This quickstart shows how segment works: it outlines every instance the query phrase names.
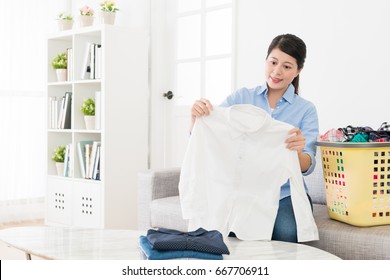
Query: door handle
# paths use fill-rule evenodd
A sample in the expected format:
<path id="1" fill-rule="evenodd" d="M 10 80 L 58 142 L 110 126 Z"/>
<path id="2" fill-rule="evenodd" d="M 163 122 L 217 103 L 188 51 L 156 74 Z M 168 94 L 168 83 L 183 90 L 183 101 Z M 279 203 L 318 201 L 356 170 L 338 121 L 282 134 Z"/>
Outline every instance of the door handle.
<path id="1" fill-rule="evenodd" d="M 171 100 L 174 96 L 173 92 L 171 91 L 169 91 L 165 93 L 164 92 L 163 97 L 164 97 L 168 99 L 169 100 Z"/>

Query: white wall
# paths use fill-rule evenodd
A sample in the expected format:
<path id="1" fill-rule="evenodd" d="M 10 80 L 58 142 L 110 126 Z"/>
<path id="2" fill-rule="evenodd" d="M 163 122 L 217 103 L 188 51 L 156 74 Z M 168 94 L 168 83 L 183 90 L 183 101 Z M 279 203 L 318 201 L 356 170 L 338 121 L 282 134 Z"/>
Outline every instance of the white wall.
<path id="1" fill-rule="evenodd" d="M 388 43 L 390 20 L 389 14 L 390 8 L 390 2 L 386 0 L 367 1 L 363 0 L 333 0 L 323 1 L 301 0 L 293 1 L 289 0 L 269 1 L 247 0 L 238 0 L 237 28 L 237 87 L 246 86 L 254 86 L 264 81 L 264 62 L 268 45 L 276 35 L 284 33 L 292 33 L 300 37 L 306 42 L 308 51 L 305 67 L 301 74 L 301 95 L 314 103 L 318 109 L 321 133 L 331 128 L 343 127 L 349 125 L 368 125 L 376 129 L 384 121 L 390 121 L 390 116 L 388 109 L 390 101 L 388 84 L 390 71 L 390 50 Z"/>

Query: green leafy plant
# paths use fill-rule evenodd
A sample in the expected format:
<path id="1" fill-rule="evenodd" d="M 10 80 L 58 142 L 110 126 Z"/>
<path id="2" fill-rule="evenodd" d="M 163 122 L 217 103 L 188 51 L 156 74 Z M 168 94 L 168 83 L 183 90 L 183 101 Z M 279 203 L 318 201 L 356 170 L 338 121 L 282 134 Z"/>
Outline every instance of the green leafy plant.
<path id="1" fill-rule="evenodd" d="M 56 162 L 64 162 L 65 157 L 65 153 L 66 147 L 64 146 L 57 146 L 59 147 L 55 148 L 52 156 L 52 160 Z"/>
<path id="2" fill-rule="evenodd" d="M 91 98 L 86 98 L 88 99 L 85 99 L 81 107 L 81 110 L 84 115 L 90 116 L 94 116 L 95 114 L 95 100 Z"/>
<path id="3" fill-rule="evenodd" d="M 101 11 L 108 12 L 114 12 L 119 11 L 119 9 L 115 7 L 115 3 L 114 1 L 110 1 L 106 0 L 99 4 L 100 8 L 101 6 Z"/>
<path id="4" fill-rule="evenodd" d="M 64 52 L 56 55 L 52 61 L 51 64 L 54 70 L 55 69 L 67 69 L 67 57 L 65 52 Z"/>
<path id="5" fill-rule="evenodd" d="M 73 20 L 73 19 L 72 15 L 70 15 L 65 13 L 61 13 L 58 15 L 58 19 L 63 20 Z"/>

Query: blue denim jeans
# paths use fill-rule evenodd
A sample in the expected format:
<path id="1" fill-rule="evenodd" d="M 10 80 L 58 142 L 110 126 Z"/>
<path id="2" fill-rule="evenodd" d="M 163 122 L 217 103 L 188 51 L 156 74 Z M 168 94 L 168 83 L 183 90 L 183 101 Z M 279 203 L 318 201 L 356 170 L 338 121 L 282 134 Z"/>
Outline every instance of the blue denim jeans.
<path id="1" fill-rule="evenodd" d="M 291 200 L 291 195 L 280 200 L 279 207 L 273 230 L 272 240 L 284 241 L 297 243 L 297 228 L 293 208 Z M 312 202 L 310 197 L 308 194 L 308 198 L 312 209 L 313 210 Z"/>

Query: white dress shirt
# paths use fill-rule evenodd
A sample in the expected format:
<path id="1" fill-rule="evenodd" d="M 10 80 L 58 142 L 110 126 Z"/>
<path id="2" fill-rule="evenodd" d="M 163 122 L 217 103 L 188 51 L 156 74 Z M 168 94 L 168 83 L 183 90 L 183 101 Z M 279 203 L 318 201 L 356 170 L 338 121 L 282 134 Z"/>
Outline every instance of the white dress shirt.
<path id="1" fill-rule="evenodd" d="M 278 209 L 280 194 L 280 188 L 286 181 L 290 180 L 292 201 L 297 227 L 298 242 L 303 242 L 318 239 L 318 232 L 304 187 L 297 152 L 287 149 L 285 141 L 292 126 L 286 123 L 272 119 L 263 109 L 246 104 L 232 106 L 227 108 L 217 107 L 208 115 L 197 119 L 185 154 L 180 176 L 179 189 L 183 218 L 189 220 L 189 232 L 201 227 L 210 230 L 220 230 L 226 237 L 231 230 L 241 240 L 271 240 L 274 224 Z"/>

